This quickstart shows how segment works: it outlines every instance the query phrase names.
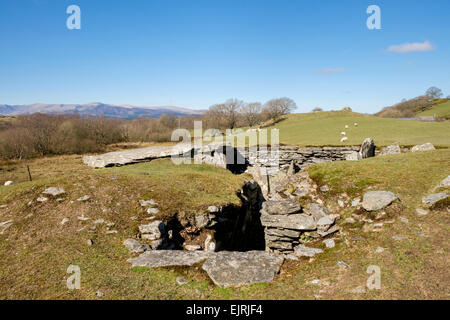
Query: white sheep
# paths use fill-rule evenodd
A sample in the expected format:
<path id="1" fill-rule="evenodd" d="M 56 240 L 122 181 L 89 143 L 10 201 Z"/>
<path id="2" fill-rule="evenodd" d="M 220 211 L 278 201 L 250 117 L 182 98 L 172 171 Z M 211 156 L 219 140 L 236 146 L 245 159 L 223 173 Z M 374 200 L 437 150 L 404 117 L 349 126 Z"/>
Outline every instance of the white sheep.
<path id="1" fill-rule="evenodd" d="M 345 125 L 345 128 L 348 129 L 350 127 L 347 125 Z"/>
<path id="2" fill-rule="evenodd" d="M 348 140 L 348 137 L 344 137 L 339 141 L 344 142 Z"/>
<path id="3" fill-rule="evenodd" d="M 345 136 L 346 134 L 346 132 L 341 132 L 341 135 Z"/>
<path id="4" fill-rule="evenodd" d="M 358 123 L 355 122 L 354 125 L 356 128 L 358 125 Z"/>

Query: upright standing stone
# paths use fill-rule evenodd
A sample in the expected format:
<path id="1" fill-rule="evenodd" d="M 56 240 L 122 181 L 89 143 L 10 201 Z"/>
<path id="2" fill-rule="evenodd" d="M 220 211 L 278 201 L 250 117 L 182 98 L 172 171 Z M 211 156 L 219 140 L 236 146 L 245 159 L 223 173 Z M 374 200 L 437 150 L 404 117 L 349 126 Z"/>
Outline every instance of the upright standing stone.
<path id="1" fill-rule="evenodd" d="M 360 158 L 363 159 L 376 156 L 375 155 L 375 144 L 373 139 L 371 138 L 366 138 L 363 142 L 363 143 L 359 152 Z"/>

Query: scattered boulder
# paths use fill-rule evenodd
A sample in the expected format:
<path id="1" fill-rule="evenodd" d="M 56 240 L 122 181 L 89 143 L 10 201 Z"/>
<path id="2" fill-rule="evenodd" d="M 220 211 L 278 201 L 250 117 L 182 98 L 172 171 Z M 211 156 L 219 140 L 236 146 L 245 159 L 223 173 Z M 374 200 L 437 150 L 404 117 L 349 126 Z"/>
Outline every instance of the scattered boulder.
<path id="1" fill-rule="evenodd" d="M 4 186 L 8 186 L 13 185 L 13 181 L 6 181 L 4 184 Z"/>
<path id="2" fill-rule="evenodd" d="M 38 202 L 42 203 L 48 201 L 48 198 L 44 197 L 39 197 L 35 200 Z"/>
<path id="3" fill-rule="evenodd" d="M 350 161 L 356 161 L 360 160 L 360 156 L 358 152 L 356 151 L 352 151 L 346 155 L 345 160 Z"/>
<path id="4" fill-rule="evenodd" d="M 441 182 L 439 185 L 434 188 L 434 190 L 436 190 L 440 188 L 446 188 L 450 187 L 450 175 L 448 176 L 442 181 Z"/>
<path id="5" fill-rule="evenodd" d="M 222 251 L 214 254 L 209 257 L 201 268 L 206 271 L 215 284 L 221 287 L 235 287 L 257 283 L 264 283 L 271 282 L 280 269 L 283 259 L 275 255 L 262 251 L 232 252 Z"/>
<path id="6" fill-rule="evenodd" d="M 151 248 L 155 250 L 156 249 L 163 249 L 167 247 L 167 242 L 168 234 L 165 227 L 164 222 L 157 220 L 148 224 L 139 226 L 139 230 L 141 234 L 141 238 L 147 240 L 151 240 Z"/>
<path id="7" fill-rule="evenodd" d="M 425 144 L 413 146 L 411 150 L 411 152 L 429 151 L 434 150 L 435 150 L 435 148 L 433 144 L 429 143 L 425 143 Z"/>
<path id="8" fill-rule="evenodd" d="M 68 221 L 69 223 L 69 219 L 67 218 L 63 218 L 61 222 L 60 223 L 61 225 L 65 225 Z"/>
<path id="9" fill-rule="evenodd" d="M 381 152 L 380 155 L 384 155 L 399 154 L 401 153 L 401 150 L 399 146 L 397 145 L 389 145 L 391 146 L 384 147 Z"/>
<path id="10" fill-rule="evenodd" d="M 64 189 L 59 187 L 50 187 L 46 189 L 45 189 L 42 193 L 46 195 L 50 195 L 54 197 L 56 197 L 58 196 L 66 193 Z"/>
<path id="11" fill-rule="evenodd" d="M 327 239 L 323 241 L 327 249 L 328 248 L 334 248 L 335 246 L 335 241 L 332 239 Z"/>
<path id="12" fill-rule="evenodd" d="M 155 215 L 159 213 L 159 209 L 157 208 L 148 208 L 146 212 L 147 212 L 147 214 Z"/>
<path id="13" fill-rule="evenodd" d="M 288 229 L 301 230 L 315 230 L 317 226 L 315 222 L 313 217 L 303 214 L 294 214 L 290 215 L 261 215 L 261 222 L 263 226 L 268 227 Z"/>
<path id="14" fill-rule="evenodd" d="M 343 261 L 337 261 L 336 265 L 337 264 L 339 266 L 347 269 L 350 268 L 350 265 L 349 265 Z"/>
<path id="15" fill-rule="evenodd" d="M 134 239 L 128 238 L 130 239 L 126 239 L 123 243 L 126 248 L 131 252 L 134 253 L 138 253 L 138 254 L 142 253 L 151 249 L 149 245 L 147 244 L 142 243 Z"/>
<path id="16" fill-rule="evenodd" d="M 156 205 L 156 202 L 152 199 L 148 200 L 140 200 L 139 202 L 141 206 L 141 207 L 145 207 L 152 206 Z"/>
<path id="17" fill-rule="evenodd" d="M 373 139 L 371 138 L 366 138 L 363 142 L 360 149 L 359 154 L 359 158 L 362 159 L 363 159 L 376 156 L 375 155 L 375 144 Z"/>
<path id="18" fill-rule="evenodd" d="M 361 198 L 359 197 L 355 198 L 354 198 L 351 203 L 351 206 L 354 207 L 359 207 L 361 204 Z"/>
<path id="19" fill-rule="evenodd" d="M 392 203 L 394 201 L 398 199 L 397 195 L 391 192 L 387 191 L 371 191 L 364 194 L 363 199 L 362 206 L 365 210 L 370 211 L 374 211 L 382 209 L 386 207 Z"/>
<path id="20" fill-rule="evenodd" d="M 90 246 L 92 246 L 94 243 L 92 239 L 88 239 L 87 241 L 87 245 Z"/>
<path id="21" fill-rule="evenodd" d="M 422 198 L 422 202 L 425 206 L 430 207 L 431 207 L 437 202 L 441 200 L 445 199 L 450 195 L 446 193 L 435 193 L 437 194 L 432 194 Z"/>

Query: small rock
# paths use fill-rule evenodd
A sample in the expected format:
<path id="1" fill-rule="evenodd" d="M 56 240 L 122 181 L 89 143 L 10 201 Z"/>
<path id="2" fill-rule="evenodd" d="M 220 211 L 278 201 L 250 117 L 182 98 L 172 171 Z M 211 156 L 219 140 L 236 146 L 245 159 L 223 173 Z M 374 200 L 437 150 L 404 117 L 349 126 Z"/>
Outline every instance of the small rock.
<path id="1" fill-rule="evenodd" d="M 7 207 L 7 205 L 0 205 L 0 209 L 8 208 Z"/>
<path id="2" fill-rule="evenodd" d="M 354 218 L 350 217 L 348 218 L 347 218 L 343 221 L 346 223 L 352 224 L 356 222 L 356 220 Z"/>
<path id="3" fill-rule="evenodd" d="M 90 246 L 94 245 L 93 244 L 93 240 L 89 239 L 87 241 L 87 245 Z"/>
<path id="4" fill-rule="evenodd" d="M 331 248 L 335 247 L 335 243 L 334 239 L 327 239 L 323 241 L 325 245 L 327 248 Z"/>
<path id="5" fill-rule="evenodd" d="M 89 217 L 80 216 L 76 217 L 78 218 L 78 220 L 82 221 L 86 221 L 90 219 Z"/>
<path id="6" fill-rule="evenodd" d="M 134 239 L 128 238 L 130 239 L 126 239 L 123 243 L 124 245 L 130 252 L 139 254 L 144 252 L 148 250 L 150 250 L 150 246 L 147 244 L 142 243 Z"/>
<path id="7" fill-rule="evenodd" d="M 404 236 L 400 236 L 396 235 L 391 238 L 396 241 L 401 241 L 405 239 L 405 237 Z"/>
<path id="8" fill-rule="evenodd" d="M 159 209 L 157 208 L 151 208 L 147 209 L 147 214 L 151 214 L 154 215 L 159 213 Z"/>
<path id="9" fill-rule="evenodd" d="M 104 223 L 104 219 L 100 218 L 102 219 L 98 219 L 94 221 L 94 224 L 103 224 Z"/>
<path id="10" fill-rule="evenodd" d="M 188 283 L 189 281 L 183 277 L 177 277 L 176 279 L 176 283 L 179 285 L 184 285 Z"/>
<path id="11" fill-rule="evenodd" d="M 44 197 L 39 197 L 35 200 L 38 202 L 42 203 L 48 201 L 48 198 Z"/>
<path id="12" fill-rule="evenodd" d="M 289 254 L 284 257 L 288 260 L 297 261 L 298 261 L 298 257 L 296 255 L 292 254 Z"/>
<path id="13" fill-rule="evenodd" d="M 375 253 L 380 253 L 384 252 L 385 249 L 381 247 L 377 247 L 375 251 Z"/>
<path id="14" fill-rule="evenodd" d="M 99 290 L 97 290 L 96 295 L 98 297 L 104 297 L 104 293 L 103 293 Z"/>
<path id="15" fill-rule="evenodd" d="M 319 285 L 321 281 L 319 279 L 315 279 L 311 281 L 310 280 L 310 284 L 317 285 Z"/>
<path id="16" fill-rule="evenodd" d="M 329 187 L 326 185 L 322 186 L 321 185 L 320 190 L 323 192 L 328 192 L 329 191 Z"/>
<path id="17" fill-rule="evenodd" d="M 68 221 L 69 223 L 69 219 L 67 218 L 63 218 L 60 224 L 63 225 L 67 223 Z"/>
<path id="18" fill-rule="evenodd" d="M 337 265 L 339 266 L 347 269 L 351 267 L 349 265 L 342 261 L 337 261 Z"/>
<path id="19" fill-rule="evenodd" d="M 323 250 L 318 248 L 313 248 L 307 247 L 302 244 L 299 244 L 295 249 L 295 255 L 299 256 L 312 257 L 323 252 Z"/>
<path id="20" fill-rule="evenodd" d="M 50 195 L 54 197 L 61 195 L 66 193 L 64 189 L 60 187 L 50 187 L 46 189 L 41 193 L 48 195 Z"/>
<path id="21" fill-rule="evenodd" d="M 360 197 L 355 198 L 353 199 L 351 204 L 353 208 L 354 207 L 357 207 L 361 205 L 361 201 Z"/>
<path id="22" fill-rule="evenodd" d="M 116 234 L 119 232 L 116 230 L 110 230 L 105 232 L 107 233 L 105 234 Z"/>
<path id="23" fill-rule="evenodd" d="M 403 217 L 399 217 L 399 220 L 402 222 L 407 224 L 408 222 L 409 224 L 409 220 L 407 218 Z"/>
<path id="24" fill-rule="evenodd" d="M 4 186 L 8 186 L 13 185 L 13 181 L 6 181 L 4 184 Z"/>
<path id="25" fill-rule="evenodd" d="M 417 208 L 416 211 L 416 213 L 423 216 L 428 214 L 428 211 L 420 208 Z"/>
<path id="26" fill-rule="evenodd" d="M 156 202 L 152 199 L 148 200 L 140 200 L 139 202 L 142 207 L 145 207 L 152 206 L 156 205 Z"/>
<path id="27" fill-rule="evenodd" d="M 78 198 L 77 201 L 82 202 L 88 201 L 90 198 L 90 196 L 86 195 L 85 196 Z"/>
<path id="28" fill-rule="evenodd" d="M 209 205 L 208 210 L 210 213 L 214 213 L 219 212 L 219 208 L 215 206 L 210 206 Z"/>

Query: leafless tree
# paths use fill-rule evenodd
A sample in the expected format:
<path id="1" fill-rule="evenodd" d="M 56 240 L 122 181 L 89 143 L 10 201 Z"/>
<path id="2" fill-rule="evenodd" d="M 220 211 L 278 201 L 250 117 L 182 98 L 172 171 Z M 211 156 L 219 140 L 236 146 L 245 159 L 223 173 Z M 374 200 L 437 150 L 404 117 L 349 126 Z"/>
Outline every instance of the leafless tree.
<path id="1" fill-rule="evenodd" d="M 244 105 L 243 101 L 236 99 L 228 99 L 225 103 L 221 104 L 217 104 L 210 107 L 208 111 L 207 115 L 212 118 L 219 122 L 224 124 L 226 128 L 234 129 L 237 125 L 241 109 Z"/>
<path id="2" fill-rule="evenodd" d="M 254 103 L 249 103 L 243 106 L 241 110 L 241 114 L 247 125 L 251 127 L 259 123 L 261 119 L 261 113 L 262 107 L 261 103 L 257 102 L 252 102 Z"/>
<path id="3" fill-rule="evenodd" d="M 431 87 L 426 91 L 425 95 L 433 99 L 437 99 L 443 96 L 443 94 L 442 90 L 436 87 Z"/>
<path id="4" fill-rule="evenodd" d="M 292 99 L 285 97 L 281 98 L 273 99 L 265 103 L 263 110 L 263 111 L 267 116 L 270 120 L 277 121 L 282 116 L 291 113 L 297 107 L 295 103 Z"/>

